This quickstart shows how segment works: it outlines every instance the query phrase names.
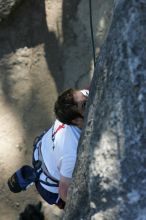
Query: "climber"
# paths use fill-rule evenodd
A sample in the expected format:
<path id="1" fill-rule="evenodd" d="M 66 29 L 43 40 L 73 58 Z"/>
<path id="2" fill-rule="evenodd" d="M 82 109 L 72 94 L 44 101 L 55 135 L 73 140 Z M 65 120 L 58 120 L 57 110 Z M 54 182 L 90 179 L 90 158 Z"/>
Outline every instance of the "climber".
<path id="1" fill-rule="evenodd" d="M 40 181 L 36 182 L 36 187 L 41 196 L 50 204 L 57 204 L 60 208 L 64 208 L 65 203 L 66 201 L 68 188 L 70 183 L 76 160 L 78 143 L 83 125 L 84 113 L 87 99 L 89 92 L 88 90 L 79 90 L 69 89 L 62 93 L 58 98 L 55 104 L 55 108 L 54 108 L 56 116 L 56 120 L 53 125 L 37 144 L 38 147 L 39 143 L 41 146 L 41 151 L 44 162 L 46 167 L 48 171 L 48 176 L 43 171 L 38 179 L 44 181 L 44 183 Z M 38 152 L 37 147 L 34 152 L 35 161 L 37 161 L 37 156 Z M 51 184 L 56 184 L 56 186 L 46 185 L 45 182 L 46 181 Z"/>
<path id="2" fill-rule="evenodd" d="M 45 201 L 52 205 L 52 204 L 56 204 L 60 209 L 64 209 L 67 196 L 68 188 L 70 184 L 73 172 L 75 165 L 77 154 L 77 149 L 78 143 L 83 125 L 84 118 L 84 114 L 87 100 L 89 94 L 89 90 L 82 90 L 68 89 L 61 94 L 56 101 L 54 109 L 56 117 L 55 121 L 51 128 L 50 128 L 41 135 L 35 139 L 34 143 L 33 160 L 33 164 L 34 168 L 27 165 L 24 166 L 16 172 L 10 177 L 8 181 L 8 185 L 11 191 L 16 193 L 26 189 L 30 185 L 34 182 L 39 193 Z"/>

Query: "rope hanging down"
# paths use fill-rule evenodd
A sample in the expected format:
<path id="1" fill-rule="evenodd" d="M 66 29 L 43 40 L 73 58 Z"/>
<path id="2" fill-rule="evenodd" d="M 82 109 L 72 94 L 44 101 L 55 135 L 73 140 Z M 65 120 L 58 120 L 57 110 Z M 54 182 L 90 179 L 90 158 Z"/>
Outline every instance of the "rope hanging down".
<path id="1" fill-rule="evenodd" d="M 96 61 L 95 48 L 94 40 L 93 31 L 93 27 L 92 14 L 92 5 L 91 1 L 93 0 L 89 0 L 89 9 L 90 19 L 90 23 L 91 37 L 92 45 L 93 55 L 94 69 L 95 67 Z"/>

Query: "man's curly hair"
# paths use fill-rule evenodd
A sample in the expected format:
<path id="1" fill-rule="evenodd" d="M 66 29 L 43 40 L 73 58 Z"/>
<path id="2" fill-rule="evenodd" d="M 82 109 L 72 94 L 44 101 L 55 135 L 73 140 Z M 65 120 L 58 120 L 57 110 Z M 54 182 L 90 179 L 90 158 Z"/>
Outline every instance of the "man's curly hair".
<path id="1" fill-rule="evenodd" d="M 55 104 L 54 110 L 56 115 L 56 118 L 63 123 L 68 125 L 73 124 L 72 121 L 74 119 L 83 116 L 79 113 L 78 109 L 77 104 L 74 100 L 73 94 L 76 90 L 71 88 L 65 91 L 60 95 L 59 96 Z"/>

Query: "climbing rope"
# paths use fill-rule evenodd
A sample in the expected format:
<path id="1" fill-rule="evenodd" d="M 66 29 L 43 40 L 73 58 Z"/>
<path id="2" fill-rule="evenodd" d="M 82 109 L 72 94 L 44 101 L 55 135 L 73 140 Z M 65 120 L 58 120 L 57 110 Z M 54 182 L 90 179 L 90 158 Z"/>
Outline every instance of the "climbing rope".
<path id="1" fill-rule="evenodd" d="M 95 47 L 94 39 L 93 28 L 92 12 L 92 5 L 91 1 L 93 0 L 89 0 L 89 9 L 90 19 L 90 23 L 91 37 L 92 47 L 93 53 L 93 57 L 94 67 L 95 69 L 96 62 Z"/>

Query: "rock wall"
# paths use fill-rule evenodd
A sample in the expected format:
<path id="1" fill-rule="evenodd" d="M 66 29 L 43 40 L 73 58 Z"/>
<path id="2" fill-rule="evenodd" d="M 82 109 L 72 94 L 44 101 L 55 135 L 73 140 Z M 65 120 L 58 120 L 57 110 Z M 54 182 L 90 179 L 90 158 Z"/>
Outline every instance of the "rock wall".
<path id="1" fill-rule="evenodd" d="M 12 12 L 19 4 L 22 0 L 0 0 L 0 22 L 8 17 Z"/>
<path id="2" fill-rule="evenodd" d="M 74 178 L 69 195 L 65 213 L 64 220 L 106 220 L 141 220 L 146 218 L 146 155 L 146 64 L 146 46 L 145 42 L 146 30 L 146 1 L 140 0 L 124 0 L 120 1 L 115 1 L 115 8 L 111 27 L 107 38 L 99 56 L 92 82 L 88 106 L 87 115 L 86 126 L 82 136 L 79 148 L 78 160 L 74 174 Z"/>
<path id="3" fill-rule="evenodd" d="M 35 136 L 50 125 L 54 119 L 53 109 L 53 105 L 59 92 L 69 87 L 73 87 L 82 88 L 90 83 L 92 77 L 93 67 L 93 61 L 91 39 L 89 21 L 89 0 L 52 0 L 23 0 L 0 0 L 0 124 L 1 122 L 0 133 L 1 137 L 0 142 L 0 172 L 1 176 L 0 185 L 0 200 L 1 220 L 9 219 L 16 220 L 19 214 L 28 203 L 34 203 L 41 199 L 33 187 L 26 192 L 15 195 L 9 192 L 6 183 L 8 176 L 22 165 L 26 163 L 31 163 L 32 146 L 32 142 Z M 93 14 L 93 26 L 96 50 L 97 55 L 106 35 L 109 26 L 112 13 L 113 0 L 92 0 Z M 56 219 L 58 214 L 50 215 L 50 208 L 46 215 L 48 219 Z"/>

